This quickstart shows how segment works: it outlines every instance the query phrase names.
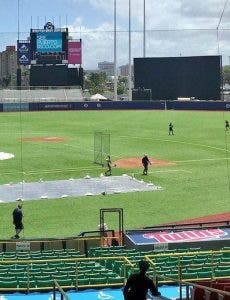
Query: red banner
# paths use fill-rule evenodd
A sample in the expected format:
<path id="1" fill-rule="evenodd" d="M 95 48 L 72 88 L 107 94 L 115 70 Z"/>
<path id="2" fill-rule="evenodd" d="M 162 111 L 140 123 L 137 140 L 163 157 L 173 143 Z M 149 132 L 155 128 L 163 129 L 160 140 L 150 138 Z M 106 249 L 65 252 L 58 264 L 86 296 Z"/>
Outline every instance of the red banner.
<path id="1" fill-rule="evenodd" d="M 82 52 L 81 41 L 68 41 L 68 63 L 71 64 L 82 64 Z"/>

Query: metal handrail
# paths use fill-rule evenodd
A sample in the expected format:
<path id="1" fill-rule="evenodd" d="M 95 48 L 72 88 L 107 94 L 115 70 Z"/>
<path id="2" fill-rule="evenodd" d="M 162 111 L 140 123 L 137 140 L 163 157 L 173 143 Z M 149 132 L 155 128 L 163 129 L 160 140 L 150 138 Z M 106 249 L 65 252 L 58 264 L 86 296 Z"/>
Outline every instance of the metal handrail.
<path id="1" fill-rule="evenodd" d="M 58 288 L 58 289 L 61 294 L 61 300 L 70 300 L 69 296 L 66 294 L 62 288 L 58 283 L 56 279 L 52 280 L 54 281 L 53 290 L 53 300 L 56 300 L 56 288 Z"/>

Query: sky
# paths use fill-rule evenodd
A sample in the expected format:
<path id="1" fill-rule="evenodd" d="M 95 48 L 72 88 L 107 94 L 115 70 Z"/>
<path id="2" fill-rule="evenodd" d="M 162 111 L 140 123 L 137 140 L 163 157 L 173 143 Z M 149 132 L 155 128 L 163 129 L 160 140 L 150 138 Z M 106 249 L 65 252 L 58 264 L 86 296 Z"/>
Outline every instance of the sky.
<path id="1" fill-rule="evenodd" d="M 96 69 L 100 61 L 114 61 L 114 0 L 0 0 L 0 51 L 4 50 L 7 45 L 16 45 L 19 24 L 19 39 L 26 39 L 29 35 L 30 28 L 43 28 L 45 22 L 50 21 L 57 27 L 68 27 L 72 37 L 77 39 L 81 38 L 83 43 L 83 67 L 87 69 Z M 223 64 L 230 64 L 230 1 L 222 0 L 145 0 L 146 6 L 146 57 L 209 55 L 222 55 Z M 128 63 L 129 46 L 129 0 L 116 0 L 117 10 L 117 66 Z M 143 56 L 143 0 L 131 0 L 131 58 Z M 19 4 L 19 23 L 18 20 L 18 2 Z"/>

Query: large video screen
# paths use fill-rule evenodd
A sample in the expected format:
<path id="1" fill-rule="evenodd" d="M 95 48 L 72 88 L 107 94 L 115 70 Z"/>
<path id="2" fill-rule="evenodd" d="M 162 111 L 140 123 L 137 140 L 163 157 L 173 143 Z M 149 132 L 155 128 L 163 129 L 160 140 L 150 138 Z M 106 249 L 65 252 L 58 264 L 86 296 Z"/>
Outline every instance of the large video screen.
<path id="1" fill-rule="evenodd" d="M 135 89 L 141 88 L 150 89 L 152 90 L 152 100 L 174 100 L 181 97 L 188 98 L 194 97 L 194 98 L 202 100 L 220 100 L 221 80 L 221 56 L 193 56 L 189 57 L 164 57 L 142 58 L 134 58 L 134 83 Z"/>
<path id="2" fill-rule="evenodd" d="M 33 86 L 67 86 L 68 84 L 68 69 L 66 65 L 62 65 L 42 66 L 33 66 L 32 64 L 30 71 L 30 85 Z"/>
<path id="3" fill-rule="evenodd" d="M 43 53 L 48 52 L 61 52 L 63 47 L 62 46 L 62 33 L 60 32 L 38 32 L 36 38 L 36 51 L 39 52 Z"/>

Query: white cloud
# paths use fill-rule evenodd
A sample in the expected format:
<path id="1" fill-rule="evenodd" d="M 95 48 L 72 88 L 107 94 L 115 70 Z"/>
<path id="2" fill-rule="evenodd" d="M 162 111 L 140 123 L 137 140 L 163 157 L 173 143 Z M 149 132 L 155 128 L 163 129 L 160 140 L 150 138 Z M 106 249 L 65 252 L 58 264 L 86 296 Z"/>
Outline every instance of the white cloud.
<path id="1" fill-rule="evenodd" d="M 230 49 L 228 42 L 230 34 L 230 30 L 220 30 L 230 28 L 230 4 L 227 5 L 221 21 L 219 34 L 217 40 L 217 33 L 216 28 L 219 21 L 224 6 L 225 0 L 162 0 L 146 0 L 146 50 L 147 56 L 176 56 L 181 54 L 185 56 L 194 55 L 215 55 L 219 53 L 223 55 L 225 60 L 228 56 Z M 79 39 L 80 24 L 82 33 L 81 35 L 83 42 L 83 62 L 85 68 L 96 68 L 99 61 L 113 61 L 113 16 L 114 0 L 88 0 L 88 9 L 91 9 L 104 16 L 107 16 L 107 21 L 94 28 L 89 28 L 86 24 L 82 25 L 82 20 L 78 19 L 72 25 L 69 31 L 76 31 L 76 35 Z M 118 65 L 128 63 L 128 0 L 117 0 L 117 53 Z M 132 57 L 138 57 L 142 56 L 143 48 L 143 0 L 131 0 L 132 16 Z M 77 0 L 82 2 L 87 0 Z"/>

